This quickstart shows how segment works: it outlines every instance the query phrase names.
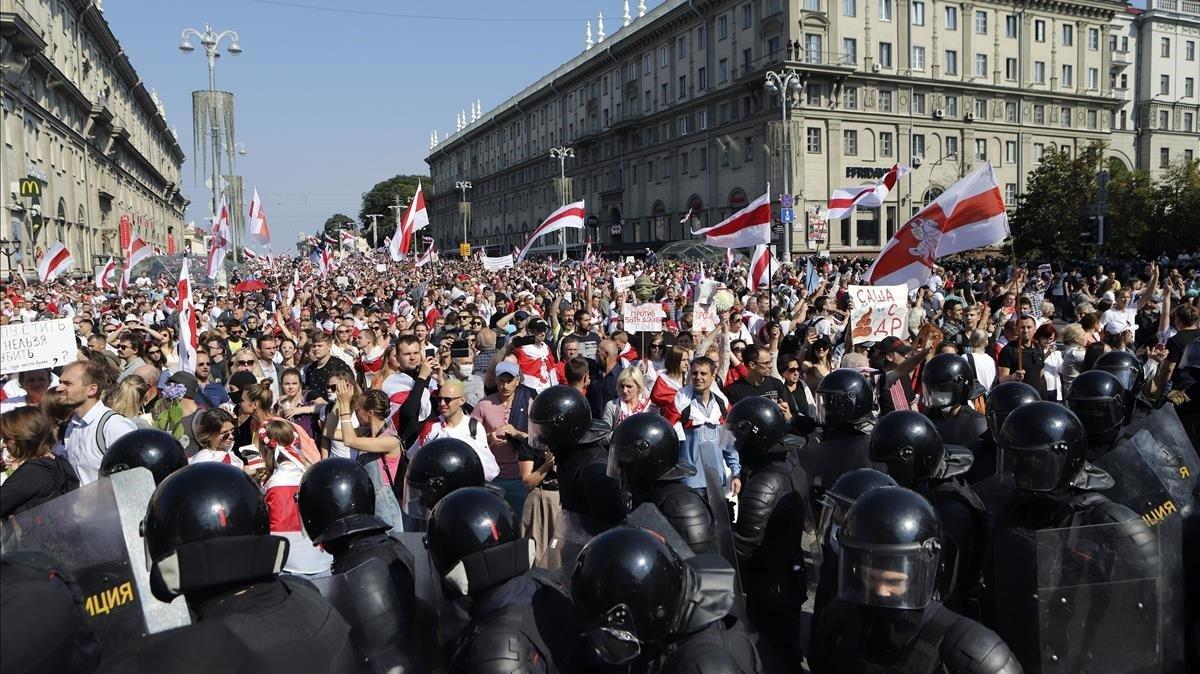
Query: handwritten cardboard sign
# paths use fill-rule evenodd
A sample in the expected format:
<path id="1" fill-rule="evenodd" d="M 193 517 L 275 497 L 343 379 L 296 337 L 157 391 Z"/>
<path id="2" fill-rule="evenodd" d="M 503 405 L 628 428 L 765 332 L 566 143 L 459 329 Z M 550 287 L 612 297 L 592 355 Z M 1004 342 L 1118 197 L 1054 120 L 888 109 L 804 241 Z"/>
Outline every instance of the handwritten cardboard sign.
<path id="1" fill-rule="evenodd" d="M 658 303 L 646 303 L 638 305 L 627 304 L 623 306 L 622 318 L 625 331 L 630 333 L 645 332 L 656 332 L 662 330 L 662 323 L 664 316 L 662 305 Z"/>
<path id="2" fill-rule="evenodd" d="M 72 320 L 67 318 L 0 326 L 0 373 L 9 374 L 38 369 L 57 367 L 76 361 L 78 356 L 76 335 Z"/>
<path id="3" fill-rule="evenodd" d="M 863 286 L 849 285 L 848 290 L 854 306 L 851 312 L 852 333 L 854 342 L 859 344 L 877 342 L 889 336 L 904 339 L 908 337 L 908 291 L 906 285 L 884 286 Z"/>

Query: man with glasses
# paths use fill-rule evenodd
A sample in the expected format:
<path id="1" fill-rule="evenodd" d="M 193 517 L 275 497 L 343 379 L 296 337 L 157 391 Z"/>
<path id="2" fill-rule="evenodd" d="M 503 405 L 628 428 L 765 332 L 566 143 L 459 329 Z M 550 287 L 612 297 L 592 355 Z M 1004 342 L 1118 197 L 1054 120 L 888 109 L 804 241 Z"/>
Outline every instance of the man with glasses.
<path id="1" fill-rule="evenodd" d="M 439 438 L 453 438 L 461 440 L 470 445 L 479 456 L 483 466 L 485 480 L 490 482 L 498 476 L 500 471 L 499 466 L 488 444 L 486 430 L 479 420 L 465 415 L 466 390 L 463 382 L 456 379 L 447 379 L 431 399 L 439 415 L 435 419 L 428 421 L 422 429 L 413 448 L 409 452 L 410 462 L 425 444 Z"/>
<path id="2" fill-rule="evenodd" d="M 211 372 L 212 380 L 223 386 L 228 381 L 230 373 L 230 365 L 226 359 L 227 354 L 224 340 L 217 336 L 210 336 L 205 343 L 205 348 L 211 359 L 212 368 Z"/>
<path id="3" fill-rule="evenodd" d="M 313 362 L 306 366 L 304 370 L 304 380 L 307 387 L 313 394 L 319 396 L 327 402 L 334 400 L 334 394 L 328 390 L 330 378 L 335 371 L 342 374 L 351 381 L 355 381 L 353 370 L 341 360 L 333 357 L 332 352 L 332 338 L 324 332 L 314 332 L 310 337 L 310 348 Z"/>
<path id="4" fill-rule="evenodd" d="M 212 378 L 213 361 L 209 354 L 202 350 L 198 350 L 195 365 L 195 374 L 198 384 L 198 392 L 197 397 L 215 407 L 228 402 L 230 398 L 226 389 Z"/>
<path id="5" fill-rule="evenodd" d="M 118 378 L 118 382 L 123 380 L 133 374 L 140 366 L 147 364 L 143 357 L 145 347 L 139 335 L 131 330 L 120 336 L 117 341 L 118 354 L 124 366 Z"/>
<path id="6" fill-rule="evenodd" d="M 743 352 L 743 361 L 747 369 L 746 375 L 727 387 L 729 398 L 735 404 L 742 399 L 752 396 L 766 397 L 780 406 L 786 421 L 791 421 L 792 417 L 801 413 L 795 408 L 792 396 L 782 381 L 774 376 L 775 370 L 775 358 L 766 348 L 755 345 L 748 345 Z"/>
<path id="7" fill-rule="evenodd" d="M 235 353 L 245 346 L 245 329 L 239 320 L 233 319 L 226 321 L 225 326 L 227 337 L 225 341 L 226 347 L 230 353 Z"/>

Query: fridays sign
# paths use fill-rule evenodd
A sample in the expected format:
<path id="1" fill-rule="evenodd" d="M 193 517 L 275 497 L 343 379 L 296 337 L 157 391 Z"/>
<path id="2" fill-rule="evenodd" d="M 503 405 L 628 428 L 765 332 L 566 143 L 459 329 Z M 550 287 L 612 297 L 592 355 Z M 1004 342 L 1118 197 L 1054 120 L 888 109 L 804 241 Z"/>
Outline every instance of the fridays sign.
<path id="1" fill-rule="evenodd" d="M 852 334 L 855 343 L 870 343 L 877 342 L 889 336 L 905 339 L 908 335 L 908 290 L 906 285 L 880 286 L 863 286 L 849 285 L 848 290 L 854 306 L 851 312 Z"/>

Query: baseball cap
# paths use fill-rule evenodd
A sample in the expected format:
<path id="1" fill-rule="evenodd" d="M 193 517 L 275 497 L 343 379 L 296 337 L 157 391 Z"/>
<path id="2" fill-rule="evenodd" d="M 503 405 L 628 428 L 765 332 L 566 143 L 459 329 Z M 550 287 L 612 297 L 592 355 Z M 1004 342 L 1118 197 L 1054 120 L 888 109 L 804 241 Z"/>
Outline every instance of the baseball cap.
<path id="1" fill-rule="evenodd" d="M 902 355 L 908 354 L 912 349 L 912 347 L 899 338 L 893 336 L 889 336 L 880 341 L 880 348 L 885 354 L 898 353 Z"/>
<path id="2" fill-rule="evenodd" d="M 545 321 L 539 318 L 535 318 L 530 320 L 527 326 L 528 332 L 531 333 L 544 332 L 548 330 L 548 327 Z"/>
<path id="3" fill-rule="evenodd" d="M 1109 334 L 1119 334 L 1125 332 L 1125 331 L 1136 332 L 1136 325 L 1122 320 L 1115 320 L 1108 322 L 1105 326 L 1105 331 Z"/>
<path id="4" fill-rule="evenodd" d="M 509 361 L 502 361 L 497 363 L 495 369 L 495 377 L 506 374 L 516 378 L 520 376 L 520 371 L 518 365 Z"/>

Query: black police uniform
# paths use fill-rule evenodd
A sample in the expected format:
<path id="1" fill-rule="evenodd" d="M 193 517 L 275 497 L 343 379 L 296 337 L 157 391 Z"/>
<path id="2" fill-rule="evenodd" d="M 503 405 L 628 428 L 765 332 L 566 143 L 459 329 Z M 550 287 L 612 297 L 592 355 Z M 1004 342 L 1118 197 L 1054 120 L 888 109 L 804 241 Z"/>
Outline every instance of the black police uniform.
<path id="1" fill-rule="evenodd" d="M 44 552 L 23 550 L 6 553 L 0 558 L 0 634 L 0 670 L 6 673 L 20 674 L 40 672 L 92 672 L 100 665 L 102 648 L 91 627 L 85 610 L 83 593 L 70 573 L 54 558 Z"/>
<path id="2" fill-rule="evenodd" d="M 409 463 L 405 472 L 404 483 L 404 498 L 401 505 L 405 518 L 405 531 L 422 531 L 432 509 L 441 498 L 459 488 L 485 486 L 485 478 L 483 466 L 478 454 L 467 442 L 456 438 L 439 438 L 424 444 Z"/>
<path id="3" fill-rule="evenodd" d="M 977 450 L 973 451 L 975 461 L 964 477 L 968 483 L 975 485 L 996 475 L 997 463 L 997 451 L 995 439 L 999 434 L 1004 422 L 1012 411 L 1025 404 L 1041 400 L 1040 394 L 1031 386 L 1023 382 L 1011 381 L 998 384 L 989 392 L 986 403 L 987 409 L 985 417 L 987 429 Z"/>
<path id="4" fill-rule="evenodd" d="M 932 600 L 942 566 L 938 542 L 943 537 L 937 515 L 930 504 L 917 493 L 899 487 L 883 487 L 865 494 L 851 507 L 838 540 L 841 546 L 839 596 L 816 617 L 809 661 L 813 673 L 867 672 L 1015 674 L 1022 670 L 1009 648 L 994 632 Z M 877 571 L 903 571 L 904 585 L 881 583 Z"/>
<path id="5" fill-rule="evenodd" d="M 975 390 L 975 374 L 967 358 L 956 354 L 943 353 L 935 356 L 921 369 L 921 395 L 926 407 L 926 415 L 933 421 L 944 443 L 965 447 L 974 454 L 978 451 L 984 442 L 983 437 L 987 430 L 986 418 L 969 406 L 971 395 Z"/>
<path id="6" fill-rule="evenodd" d="M 819 402 L 818 423 L 825 424 L 821 443 L 807 445 L 801 453 L 801 464 L 808 473 L 811 483 L 811 496 L 815 501 L 842 475 L 851 470 L 867 467 L 882 469 L 881 465 L 871 463 L 868 457 L 867 440 L 872 424 L 874 394 L 867 378 L 857 371 L 843 368 L 834 371 L 824 377 L 817 390 Z"/>
<path id="7" fill-rule="evenodd" d="M 1067 393 L 1066 404 L 1078 417 L 1087 434 L 1087 460 L 1093 461 L 1114 448 L 1120 439 L 1121 430 L 1131 416 L 1131 411 L 1127 406 L 1133 403 L 1133 398 L 1127 395 L 1120 381 L 1108 371 L 1094 369 L 1078 375 Z"/>
<path id="8" fill-rule="evenodd" d="M 554 450 L 559 481 L 560 500 L 563 510 L 578 514 L 589 533 L 599 533 L 621 522 L 630 510 L 628 496 L 622 489 L 619 481 L 607 475 L 607 448 L 611 429 L 603 421 L 592 421 L 585 434 L 569 445 L 565 445 Z"/>

